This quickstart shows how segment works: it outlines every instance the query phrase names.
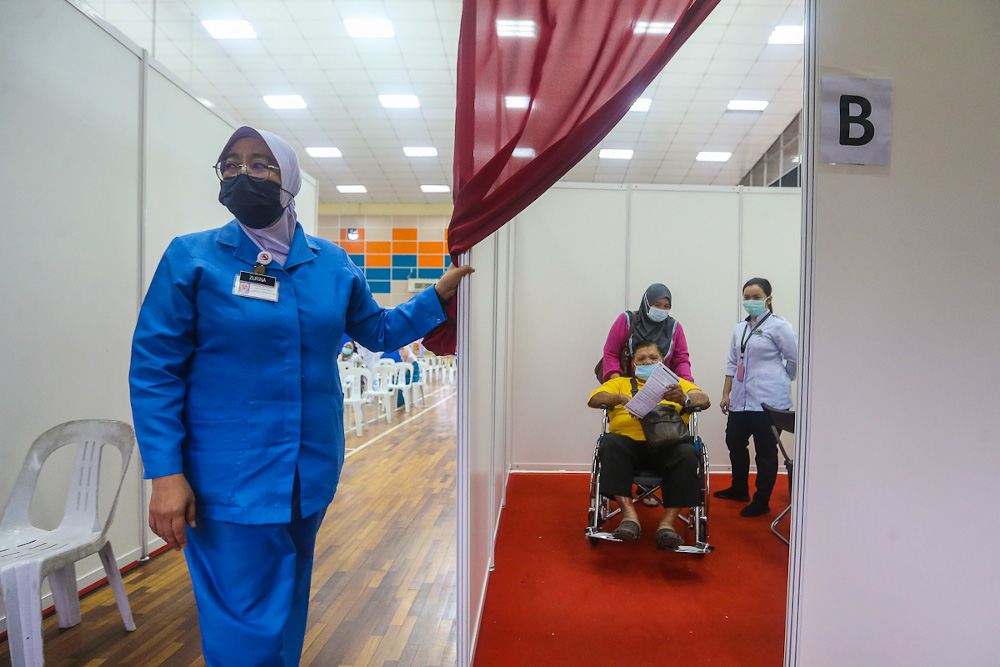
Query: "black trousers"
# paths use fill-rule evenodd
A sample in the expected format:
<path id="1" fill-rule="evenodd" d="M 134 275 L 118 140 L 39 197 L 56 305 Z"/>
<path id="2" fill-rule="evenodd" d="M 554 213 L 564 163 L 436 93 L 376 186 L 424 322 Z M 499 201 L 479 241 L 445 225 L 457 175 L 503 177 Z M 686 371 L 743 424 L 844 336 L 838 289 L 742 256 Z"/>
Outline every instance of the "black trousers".
<path id="1" fill-rule="evenodd" d="M 776 480 L 778 466 L 777 443 L 771 430 L 771 421 L 764 412 L 748 411 L 731 411 L 728 416 L 726 431 L 726 443 L 729 451 L 732 468 L 732 486 L 736 489 L 748 491 L 749 460 L 749 438 L 753 436 L 755 455 L 755 462 L 757 467 L 755 501 L 768 503 Z"/>
<path id="2" fill-rule="evenodd" d="M 602 437 L 599 447 L 599 455 L 601 466 L 600 478 L 601 494 L 612 497 L 617 496 L 632 498 L 633 476 L 636 471 L 653 472 L 661 475 L 661 490 L 665 507 L 682 508 L 696 506 L 701 503 L 701 481 L 698 474 L 698 453 L 694 443 L 690 442 L 663 448 L 654 448 L 644 441 L 638 441 L 620 434 L 608 433 Z"/>

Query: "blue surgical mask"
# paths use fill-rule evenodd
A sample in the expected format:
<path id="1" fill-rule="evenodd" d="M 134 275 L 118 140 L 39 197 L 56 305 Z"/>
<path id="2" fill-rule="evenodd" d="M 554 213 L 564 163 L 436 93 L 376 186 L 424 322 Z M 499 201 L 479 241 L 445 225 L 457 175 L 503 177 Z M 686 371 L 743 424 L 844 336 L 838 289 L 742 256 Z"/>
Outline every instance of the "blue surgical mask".
<path id="1" fill-rule="evenodd" d="M 353 352 L 353 348 L 352 348 L 348 346 L 344 346 L 341 351 L 342 355 L 347 356 L 351 355 Z"/>
<path id="2" fill-rule="evenodd" d="M 743 309 L 752 317 L 756 318 L 763 314 L 767 310 L 766 301 L 758 300 L 747 300 L 743 301 Z"/>
<path id="3" fill-rule="evenodd" d="M 669 309 L 662 309 L 653 307 L 649 307 L 648 316 L 652 321 L 657 323 L 665 321 L 669 316 Z"/>
<path id="4" fill-rule="evenodd" d="M 635 368 L 635 375 L 636 379 L 641 380 L 645 382 L 651 375 L 655 369 L 660 364 L 656 363 L 651 364 L 640 365 Z"/>
<path id="5" fill-rule="evenodd" d="M 281 187 L 278 183 L 269 180 L 255 181 L 245 174 L 239 174 L 234 180 L 221 182 L 219 201 L 245 226 L 254 229 L 262 229 L 274 223 L 282 214 L 284 207 L 280 202 Z"/>

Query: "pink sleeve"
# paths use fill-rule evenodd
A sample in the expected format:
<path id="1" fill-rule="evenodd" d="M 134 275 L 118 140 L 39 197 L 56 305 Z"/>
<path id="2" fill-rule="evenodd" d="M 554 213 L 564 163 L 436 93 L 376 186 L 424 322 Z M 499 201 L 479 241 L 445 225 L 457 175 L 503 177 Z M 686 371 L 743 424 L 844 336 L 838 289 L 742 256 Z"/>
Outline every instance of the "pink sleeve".
<path id="1" fill-rule="evenodd" d="M 681 325 L 678 321 L 673 336 L 673 349 L 667 365 L 675 374 L 691 382 L 694 382 L 690 365 L 688 348 L 685 335 Z"/>
<path id="2" fill-rule="evenodd" d="M 604 347 L 603 360 L 603 381 L 607 382 L 612 373 L 624 374 L 620 366 L 619 356 L 622 349 L 627 343 L 629 332 L 626 314 L 622 313 L 613 324 Z"/>

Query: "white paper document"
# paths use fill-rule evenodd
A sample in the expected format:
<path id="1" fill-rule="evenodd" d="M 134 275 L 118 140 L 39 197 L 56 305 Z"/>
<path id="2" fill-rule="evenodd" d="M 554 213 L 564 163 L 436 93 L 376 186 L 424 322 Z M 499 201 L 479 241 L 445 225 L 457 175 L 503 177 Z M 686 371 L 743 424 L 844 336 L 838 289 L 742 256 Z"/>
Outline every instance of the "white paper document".
<path id="1" fill-rule="evenodd" d="M 636 417 L 641 418 L 650 412 L 655 406 L 661 402 L 668 386 L 679 383 L 679 378 L 669 369 L 660 362 L 650 377 L 631 400 L 623 407 Z"/>

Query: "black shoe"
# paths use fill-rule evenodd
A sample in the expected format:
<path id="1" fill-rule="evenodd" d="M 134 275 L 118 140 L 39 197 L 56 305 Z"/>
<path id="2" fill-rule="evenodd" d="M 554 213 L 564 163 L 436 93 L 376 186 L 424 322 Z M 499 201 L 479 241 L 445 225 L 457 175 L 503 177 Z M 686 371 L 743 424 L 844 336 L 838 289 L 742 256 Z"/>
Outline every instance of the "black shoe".
<path id="1" fill-rule="evenodd" d="M 770 512 L 770 508 L 768 504 L 757 500 L 754 500 L 740 511 L 740 515 L 744 517 L 757 517 Z"/>
<path id="2" fill-rule="evenodd" d="M 715 498 L 740 501 L 747 502 L 751 500 L 747 489 L 739 489 L 735 487 L 731 487 L 712 493 Z"/>

